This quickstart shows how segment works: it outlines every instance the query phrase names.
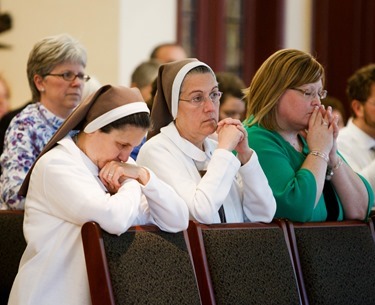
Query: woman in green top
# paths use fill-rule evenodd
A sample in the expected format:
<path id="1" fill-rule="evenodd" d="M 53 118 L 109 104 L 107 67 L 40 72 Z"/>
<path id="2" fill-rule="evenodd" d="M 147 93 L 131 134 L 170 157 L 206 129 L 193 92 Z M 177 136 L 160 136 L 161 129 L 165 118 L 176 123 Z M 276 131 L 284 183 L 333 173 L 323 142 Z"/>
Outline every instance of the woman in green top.
<path id="1" fill-rule="evenodd" d="M 373 198 L 373 192 L 367 181 L 362 177 L 356 174 L 343 160 L 337 150 L 336 140 L 339 132 L 338 123 L 338 117 L 333 115 L 331 106 L 325 109 L 320 100 L 326 97 L 327 91 L 323 89 L 324 81 L 324 68 L 309 54 L 295 49 L 282 49 L 272 55 L 264 62 L 255 75 L 249 87 L 245 90 L 248 111 L 247 118 L 244 123 L 248 133 L 249 144 L 257 152 L 260 163 L 267 177 L 277 202 L 277 209 L 275 217 L 288 219 L 301 222 L 352 219 L 366 219 L 372 206 Z"/>

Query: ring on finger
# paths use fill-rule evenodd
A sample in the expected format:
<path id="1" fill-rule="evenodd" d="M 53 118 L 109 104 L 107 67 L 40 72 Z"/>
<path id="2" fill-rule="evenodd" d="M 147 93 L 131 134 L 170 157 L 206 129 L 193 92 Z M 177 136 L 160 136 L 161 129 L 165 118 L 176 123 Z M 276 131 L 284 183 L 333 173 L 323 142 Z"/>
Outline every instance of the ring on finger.
<path id="1" fill-rule="evenodd" d="M 328 122 L 324 120 L 322 121 L 322 125 L 327 126 L 328 126 Z"/>
<path id="2" fill-rule="evenodd" d="M 107 177 L 110 178 L 112 178 L 113 177 L 113 173 L 108 173 Z"/>

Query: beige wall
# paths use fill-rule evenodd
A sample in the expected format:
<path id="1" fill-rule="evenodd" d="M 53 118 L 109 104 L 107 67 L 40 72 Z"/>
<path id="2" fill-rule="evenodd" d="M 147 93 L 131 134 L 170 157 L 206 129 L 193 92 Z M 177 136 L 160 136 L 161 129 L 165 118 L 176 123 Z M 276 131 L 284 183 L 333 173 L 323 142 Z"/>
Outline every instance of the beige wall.
<path id="1" fill-rule="evenodd" d="M 12 15 L 14 27 L 0 36 L 0 42 L 8 43 L 13 47 L 9 50 L 0 49 L 0 69 L 10 81 L 13 91 L 12 101 L 13 107 L 19 106 L 31 98 L 26 76 L 26 66 L 28 55 L 35 42 L 46 36 L 66 32 L 79 39 L 88 51 L 88 63 L 86 71 L 90 74 L 98 74 L 98 78 L 110 82 L 117 81 L 118 35 L 119 30 L 117 25 L 118 21 L 117 15 L 119 6 L 117 1 L 66 0 L 62 1 L 50 0 L 2 0 L 2 12 L 8 12 Z"/>
<path id="2" fill-rule="evenodd" d="M 88 58 L 87 73 L 94 76 L 103 84 L 107 83 L 129 85 L 131 72 L 140 61 L 147 58 L 153 46 L 162 41 L 175 40 L 175 0 L 59 0 L 1 0 L 1 13 L 8 12 L 13 18 L 13 29 L 0 34 L 0 43 L 12 45 L 11 49 L 0 49 L 0 71 L 9 81 L 12 88 L 12 108 L 18 107 L 29 100 L 31 96 L 26 75 L 26 66 L 28 55 L 35 42 L 46 36 L 66 32 L 80 40 L 87 50 Z"/>

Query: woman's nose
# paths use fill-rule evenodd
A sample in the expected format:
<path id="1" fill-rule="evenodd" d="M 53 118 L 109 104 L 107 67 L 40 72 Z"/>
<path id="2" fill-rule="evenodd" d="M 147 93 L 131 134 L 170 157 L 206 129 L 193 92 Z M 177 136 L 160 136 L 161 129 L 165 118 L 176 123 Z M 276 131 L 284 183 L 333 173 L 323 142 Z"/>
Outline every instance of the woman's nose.
<path id="1" fill-rule="evenodd" d="M 206 112 L 209 111 L 214 111 L 217 107 L 218 105 L 219 104 L 213 101 L 209 98 L 207 98 L 204 102 L 204 109 Z"/>
<path id="2" fill-rule="evenodd" d="M 123 162 L 127 162 L 131 153 L 133 149 L 133 147 L 128 147 L 130 148 L 126 148 L 121 150 L 119 155 L 118 158 Z"/>
<path id="3" fill-rule="evenodd" d="M 315 95 L 312 101 L 312 103 L 315 107 L 316 105 L 319 106 L 321 105 L 321 100 L 318 94 L 316 95 Z"/>

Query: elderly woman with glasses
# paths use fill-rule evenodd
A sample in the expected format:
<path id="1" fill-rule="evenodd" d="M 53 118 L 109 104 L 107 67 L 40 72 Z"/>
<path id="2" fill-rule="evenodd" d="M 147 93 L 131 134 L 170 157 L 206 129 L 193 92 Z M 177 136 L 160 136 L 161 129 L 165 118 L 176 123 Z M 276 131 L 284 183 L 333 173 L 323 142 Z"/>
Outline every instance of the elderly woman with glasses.
<path id="1" fill-rule="evenodd" d="M 221 93 L 213 71 L 208 65 L 195 59 L 186 59 L 162 65 L 159 69 L 157 81 L 157 91 L 151 116 L 155 128 L 148 135 L 149 140 L 143 145 L 137 159 L 137 163 L 153 170 L 160 178 L 173 187 L 184 200 L 189 209 L 190 218 L 202 223 L 209 223 L 254 221 L 270 222 L 273 218 L 275 211 L 275 200 L 266 178 L 261 168 L 256 154 L 248 145 L 246 131 L 239 120 L 228 118 L 218 122 L 218 116 Z M 217 130 L 218 136 L 218 143 L 208 137 Z"/>
<path id="2" fill-rule="evenodd" d="M 85 49 L 77 40 L 66 34 L 62 34 L 44 38 L 35 44 L 29 55 L 27 66 L 27 76 L 32 95 L 32 103 L 22 110 L 11 122 L 6 133 L 4 143 L 4 149 L 0 159 L 2 174 L 0 178 L 0 193 L 4 209 L 24 209 L 24 197 L 18 195 L 18 191 L 29 169 L 46 144 L 59 127 L 81 100 L 84 84 L 90 77 L 85 72 L 87 57 Z"/>
<path id="3" fill-rule="evenodd" d="M 247 111 L 247 118 L 244 123 L 248 133 L 250 145 L 258 154 L 260 163 L 268 179 L 277 203 L 276 217 L 289 219 L 300 222 L 352 219 L 366 219 L 372 206 L 373 198 L 373 192 L 367 181 L 362 177 L 356 174 L 345 162 L 337 150 L 336 140 L 339 132 L 338 117 L 332 114 L 332 107 L 325 109 L 321 104 L 321 99 L 326 98 L 327 92 L 323 89 L 324 81 L 324 69 L 311 55 L 301 51 L 292 49 L 284 49 L 276 52 L 265 61 L 256 73 L 250 85 L 246 90 Z"/>

